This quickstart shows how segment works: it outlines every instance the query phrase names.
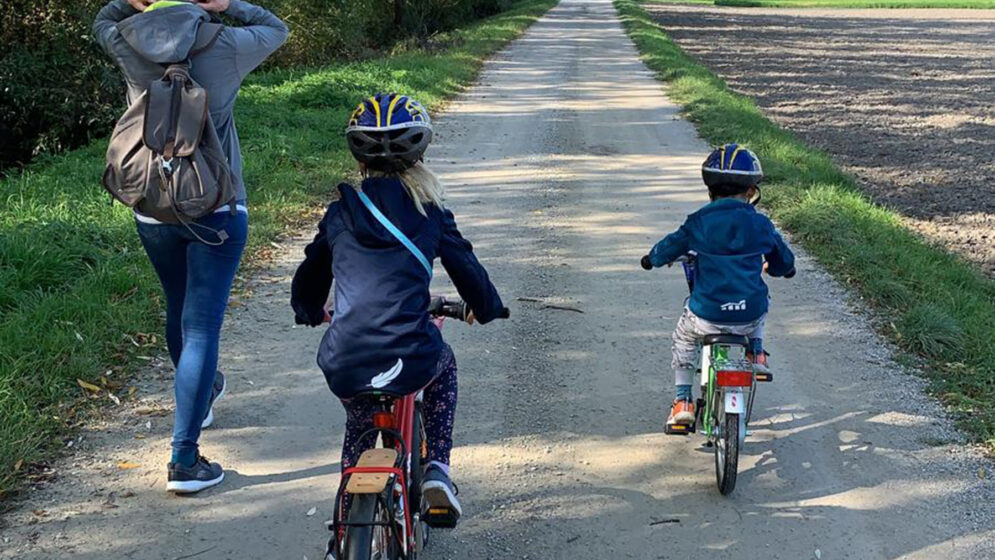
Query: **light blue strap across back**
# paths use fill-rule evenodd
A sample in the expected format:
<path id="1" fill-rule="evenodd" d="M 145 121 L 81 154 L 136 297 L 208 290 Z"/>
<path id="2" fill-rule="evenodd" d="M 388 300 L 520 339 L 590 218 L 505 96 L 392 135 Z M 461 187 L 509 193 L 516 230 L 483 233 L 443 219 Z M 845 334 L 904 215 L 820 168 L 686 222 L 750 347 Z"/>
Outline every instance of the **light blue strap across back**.
<path id="1" fill-rule="evenodd" d="M 433 271 L 432 264 L 410 239 L 398 228 L 378 209 L 364 192 L 356 190 L 359 198 L 374 217 L 400 242 L 412 253 L 425 269 L 428 274 L 430 281 L 433 276 Z"/>

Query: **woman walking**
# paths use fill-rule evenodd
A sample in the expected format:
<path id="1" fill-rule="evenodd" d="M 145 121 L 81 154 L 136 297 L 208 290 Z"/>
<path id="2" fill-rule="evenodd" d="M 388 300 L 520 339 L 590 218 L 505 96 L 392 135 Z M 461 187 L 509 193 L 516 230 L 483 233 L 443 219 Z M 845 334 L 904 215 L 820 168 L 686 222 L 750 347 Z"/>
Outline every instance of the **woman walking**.
<path id="1" fill-rule="evenodd" d="M 100 11 L 93 26 L 96 39 L 121 70 L 126 81 L 128 102 L 133 102 L 162 74 L 167 64 L 189 60 L 191 76 L 208 92 L 210 115 L 229 163 L 237 193 L 234 212 L 228 204 L 196 221 L 193 226 L 210 238 L 206 239 L 186 225 L 162 223 L 136 212 L 135 219 L 139 236 L 162 285 L 167 305 L 166 336 L 170 357 L 176 369 L 175 388 L 176 409 L 172 443 L 172 457 L 167 469 L 167 491 L 190 494 L 219 484 L 224 478 L 223 468 L 200 455 L 198 445 L 201 429 L 213 422 L 213 405 L 226 389 L 224 375 L 217 371 L 220 333 L 230 291 L 247 238 L 248 216 L 239 142 L 233 119 L 234 102 L 243 79 L 283 43 L 288 31 L 284 23 L 269 11 L 241 0 L 177 1 L 113 0 Z M 212 21 L 213 14 L 223 14 L 242 26 L 224 27 L 210 46 L 196 45 L 199 25 Z"/>

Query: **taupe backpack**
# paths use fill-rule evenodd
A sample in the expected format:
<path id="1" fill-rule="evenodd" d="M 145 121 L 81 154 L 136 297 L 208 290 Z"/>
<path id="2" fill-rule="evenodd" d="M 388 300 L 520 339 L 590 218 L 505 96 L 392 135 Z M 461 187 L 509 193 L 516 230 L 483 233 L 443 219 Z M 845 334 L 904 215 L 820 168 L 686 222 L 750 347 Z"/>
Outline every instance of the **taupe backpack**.
<path id="1" fill-rule="evenodd" d="M 169 65 L 160 79 L 155 81 L 127 110 L 115 126 L 106 155 L 107 164 L 102 183 L 115 199 L 145 215 L 163 222 L 186 225 L 228 203 L 234 212 L 236 191 L 228 161 L 209 113 L 207 91 L 191 78 L 188 61 Z M 213 23 L 205 23 L 200 26 L 194 49 L 189 53 L 190 57 L 211 47 L 224 26 Z M 227 236 L 218 231 L 222 241 Z"/>

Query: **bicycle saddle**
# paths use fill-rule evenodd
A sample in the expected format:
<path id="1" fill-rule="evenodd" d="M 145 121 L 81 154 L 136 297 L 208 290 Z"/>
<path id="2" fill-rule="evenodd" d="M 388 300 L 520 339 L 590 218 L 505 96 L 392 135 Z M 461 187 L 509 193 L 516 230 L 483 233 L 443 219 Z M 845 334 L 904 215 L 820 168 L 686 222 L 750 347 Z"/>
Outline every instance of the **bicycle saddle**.
<path id="1" fill-rule="evenodd" d="M 705 345 L 725 344 L 736 345 L 747 347 L 749 346 L 749 338 L 742 335 L 720 334 L 712 334 L 704 336 L 702 344 Z"/>

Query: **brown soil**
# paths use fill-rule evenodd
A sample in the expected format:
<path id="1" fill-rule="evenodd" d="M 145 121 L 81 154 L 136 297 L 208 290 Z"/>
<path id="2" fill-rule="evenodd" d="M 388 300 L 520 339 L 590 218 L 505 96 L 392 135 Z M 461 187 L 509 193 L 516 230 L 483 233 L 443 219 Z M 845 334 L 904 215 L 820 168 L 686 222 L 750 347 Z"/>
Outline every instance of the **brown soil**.
<path id="1" fill-rule="evenodd" d="M 699 7 L 648 4 L 647 8 L 680 46 L 726 80 L 730 87 L 755 99 L 766 115 L 810 144 L 829 152 L 878 202 L 899 211 L 909 224 L 926 236 L 995 273 L 995 104 L 995 10 L 802 10 Z"/>

